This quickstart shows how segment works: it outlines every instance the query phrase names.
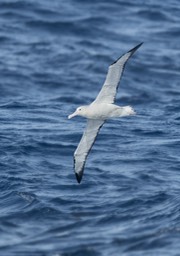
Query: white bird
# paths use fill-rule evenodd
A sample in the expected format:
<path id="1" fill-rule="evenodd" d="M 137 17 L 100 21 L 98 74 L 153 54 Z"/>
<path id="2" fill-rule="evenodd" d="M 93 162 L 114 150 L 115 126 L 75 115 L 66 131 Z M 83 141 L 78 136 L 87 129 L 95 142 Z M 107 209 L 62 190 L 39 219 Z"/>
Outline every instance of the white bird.
<path id="1" fill-rule="evenodd" d="M 119 82 L 121 78 L 125 65 L 128 60 L 133 54 L 142 44 L 142 42 L 135 47 L 123 55 L 110 65 L 108 71 L 105 81 L 101 90 L 94 101 L 89 105 L 78 107 L 74 113 L 68 116 L 69 119 L 73 117 L 78 115 L 87 118 L 87 125 L 80 142 L 74 154 L 74 166 L 76 177 L 79 184 L 82 179 L 85 163 L 88 155 L 91 149 L 100 129 L 104 123 L 106 119 L 125 116 L 134 115 L 135 111 L 129 106 L 121 107 L 114 104 L 113 105 L 117 91 Z"/>

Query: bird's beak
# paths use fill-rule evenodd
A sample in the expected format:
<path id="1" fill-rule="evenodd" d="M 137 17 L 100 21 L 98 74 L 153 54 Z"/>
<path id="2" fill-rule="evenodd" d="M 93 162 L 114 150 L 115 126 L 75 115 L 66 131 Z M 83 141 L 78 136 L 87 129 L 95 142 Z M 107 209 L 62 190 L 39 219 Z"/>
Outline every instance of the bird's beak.
<path id="1" fill-rule="evenodd" d="M 76 110 L 75 112 L 68 116 L 68 119 L 70 119 L 77 115 Z"/>

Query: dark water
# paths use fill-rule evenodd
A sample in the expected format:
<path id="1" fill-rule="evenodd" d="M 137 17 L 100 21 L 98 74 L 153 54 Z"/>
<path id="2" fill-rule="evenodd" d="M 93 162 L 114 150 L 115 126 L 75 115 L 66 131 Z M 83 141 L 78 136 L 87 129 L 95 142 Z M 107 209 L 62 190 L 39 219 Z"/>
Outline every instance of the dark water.
<path id="1" fill-rule="evenodd" d="M 126 256 L 153 255 L 174 256 L 180 255 L 180 69 L 180 6 L 178 0 L 156 1 L 135 1 L 131 0 L 95 1 L 72 0 L 66 1 L 50 0 L 1 0 L 0 7 L 0 187 L 0 255 L 77 256 L 98 256 L 121 255 Z M 73 172 L 73 153 L 80 139 L 86 120 L 79 118 L 68 121 L 67 117 L 77 106 L 90 103 L 94 99 L 101 87 L 109 64 L 121 55 L 142 41 L 144 45 L 137 51 L 126 67 L 117 98 L 117 105 L 132 105 L 137 112 L 137 116 L 109 121 L 104 125 L 88 159 L 82 184 L 78 185 Z"/>

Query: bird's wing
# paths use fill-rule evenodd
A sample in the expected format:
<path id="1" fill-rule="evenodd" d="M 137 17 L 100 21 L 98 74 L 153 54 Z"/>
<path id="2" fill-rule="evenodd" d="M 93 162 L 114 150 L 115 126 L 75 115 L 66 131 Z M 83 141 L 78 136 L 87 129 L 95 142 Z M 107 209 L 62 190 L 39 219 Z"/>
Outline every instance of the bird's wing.
<path id="1" fill-rule="evenodd" d="M 86 128 L 84 132 L 80 142 L 74 154 L 74 167 L 76 176 L 78 183 L 80 183 L 82 178 L 86 159 L 92 147 L 95 140 L 100 129 L 104 123 L 104 121 L 102 120 L 98 120 L 88 119 Z"/>
<path id="2" fill-rule="evenodd" d="M 106 78 L 106 79 L 101 90 L 93 103 L 112 103 L 114 102 L 118 87 L 119 82 L 121 78 L 125 65 L 126 64 L 128 60 L 133 54 L 142 44 L 142 42 L 135 47 L 119 58 L 113 63 L 109 66 L 108 72 Z"/>

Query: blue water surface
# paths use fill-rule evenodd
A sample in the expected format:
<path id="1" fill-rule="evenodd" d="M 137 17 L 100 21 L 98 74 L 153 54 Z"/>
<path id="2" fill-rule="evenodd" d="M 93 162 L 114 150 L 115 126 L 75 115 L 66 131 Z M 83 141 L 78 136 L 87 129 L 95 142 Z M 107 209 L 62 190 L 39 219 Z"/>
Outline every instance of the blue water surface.
<path id="1" fill-rule="evenodd" d="M 129 0 L 96 1 L 70 0 L 66 1 L 52 0 L 0 0 L 0 203 L 0 255 L 7 256 L 35 256 L 144 256 L 180 256 L 180 70 L 180 6 L 178 0 L 157 1 Z M 68 121 L 67 117 L 80 105 L 88 104 L 94 100 L 104 81 L 108 66 L 120 56 L 140 42 L 144 42 L 126 66 L 116 103 L 121 106 L 130 105 L 137 111 L 137 116 L 111 120 L 104 125 L 88 158 L 82 183 L 77 185 L 73 169 L 73 154 L 78 144 L 85 126 L 85 119 L 78 117 Z"/>

